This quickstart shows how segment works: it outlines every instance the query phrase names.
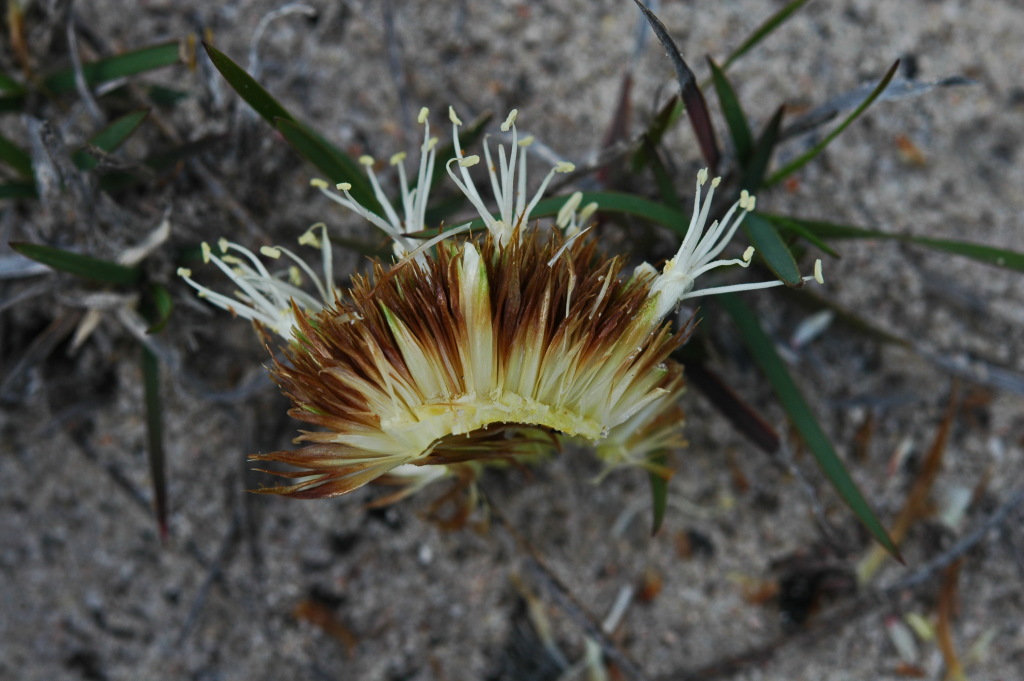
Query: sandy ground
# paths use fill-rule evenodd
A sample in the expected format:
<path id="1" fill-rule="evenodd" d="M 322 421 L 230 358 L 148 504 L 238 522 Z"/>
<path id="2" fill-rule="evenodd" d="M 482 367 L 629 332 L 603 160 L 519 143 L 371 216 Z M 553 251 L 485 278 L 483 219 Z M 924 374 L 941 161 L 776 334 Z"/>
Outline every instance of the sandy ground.
<path id="1" fill-rule="evenodd" d="M 137 346 L 111 314 L 75 355 L 63 344 L 6 384 L 0 421 L 0 679 L 179 679 L 550 680 L 560 669 L 539 640 L 519 584 L 533 592 L 562 656 L 573 662 L 584 655 L 583 633 L 543 589 L 505 529 L 445 531 L 425 518 L 429 497 L 368 513 L 369 491 L 332 501 L 304 502 L 253 496 L 245 454 L 285 447 L 294 432 L 282 399 L 262 376 L 263 353 L 247 325 L 201 308 L 174 277 L 174 249 L 223 235 L 250 243 L 289 242 L 315 220 L 358 238 L 369 231 L 307 188 L 312 169 L 248 112 L 201 57 L 198 70 L 167 69 L 153 78 L 194 94 L 165 117 L 185 140 L 224 134 L 201 160 L 223 195 L 191 165 L 167 184 L 121 199 L 134 215 L 129 229 L 86 227 L 79 212 L 0 203 L 2 241 L 48 238 L 108 257 L 142 238 L 171 207 L 172 247 L 154 261 L 154 277 L 174 288 L 178 310 L 163 340 L 183 361 L 164 386 L 170 483 L 170 540 L 161 547 L 151 514 Z M 796 456 L 797 478 L 746 441 L 695 390 L 686 395 L 688 449 L 679 454 L 665 529 L 649 538 L 647 482 L 638 471 L 616 472 L 594 486 L 599 467 L 584 452 L 571 452 L 532 471 L 493 475 L 485 484 L 497 506 L 581 603 L 602 618 L 623 591 L 634 593 L 614 640 L 653 678 L 674 679 L 755 647 L 783 641 L 776 651 L 730 670 L 706 670 L 695 677 L 764 680 L 910 678 L 910 661 L 927 679 L 944 679 L 945 668 L 936 642 L 916 640 L 917 656 L 902 661 L 885 624 L 914 613 L 934 622 L 941 579 L 894 594 L 837 622 L 823 619 L 853 597 L 837 593 L 806 630 L 790 625 L 774 598 L 759 604 L 751 593 L 799 572 L 787 556 L 843 570 L 865 553 L 868 542 L 804 454 Z M 746 109 L 760 126 L 782 102 L 796 114 L 881 76 L 896 57 L 921 82 L 960 74 L 977 83 L 879 105 L 784 189 L 759 197 L 759 209 L 876 227 L 887 232 L 963 239 L 1019 250 L 1024 213 L 1024 93 L 1020 78 L 1024 9 L 1013 0 L 821 1 L 811 4 L 730 72 Z M 1022 485 L 1024 465 L 1024 279 L 1008 271 L 887 241 L 841 244 L 842 260 L 826 259 L 827 294 L 856 314 L 917 344 L 917 353 L 880 344 L 840 324 L 792 355 L 793 372 L 859 483 L 887 521 L 901 506 L 948 403 L 953 375 L 961 375 L 960 400 L 934 502 L 979 490 L 966 515 L 947 526 L 934 517 L 914 527 L 905 546 L 908 568 L 887 564 L 875 584 L 897 581 L 980 525 Z M 274 20 L 258 44 L 260 79 L 292 111 L 348 150 L 384 158 L 406 146 L 419 105 L 441 113 L 452 103 L 467 117 L 519 107 L 521 125 L 562 158 L 586 165 L 612 118 L 622 72 L 633 51 L 637 12 L 630 2 L 569 0 L 543 3 L 393 2 L 388 6 L 374 2 L 315 2 L 317 21 L 294 14 Z M 970 679 L 1020 680 L 1024 666 L 1024 518 L 1019 511 L 964 556 L 951 630 Z M 152 1 L 125 8 L 114 2 L 79 3 L 74 10 L 96 49 L 126 49 L 209 29 L 219 47 L 244 64 L 253 33 L 276 2 L 184 3 Z M 658 13 L 701 78 L 705 53 L 721 59 L 781 3 L 731 0 L 717 3 L 664 3 Z M 71 278 L 0 281 L 2 368 L 6 377 L 50 322 L 80 306 L 80 288 Z M 719 314 L 710 329 L 719 353 L 713 366 L 788 439 L 784 414 Z M 636 62 L 632 133 L 638 132 L 673 88 L 671 67 L 652 40 Z M 778 290 L 746 295 L 781 345 L 810 313 Z M 690 130 L 681 124 L 666 139 L 686 195 L 699 162 Z M 54 118 L 68 142 L 80 141 L 89 121 L 80 106 Z M 601 238 L 621 249 L 636 226 L 609 225 Z M 804 136 L 783 147 L 783 161 L 820 138 Z M 812 510 L 816 498 L 831 529 L 832 550 Z M 25 134 L 17 117 L 0 122 L 7 136 Z M 857 443 L 870 418 L 873 434 L 859 457 Z M 250 217 L 257 233 L 230 210 L 233 201 Z M 61 27 L 50 54 L 65 54 Z M 32 298 L 8 305 L 34 285 Z M 128 144 L 127 158 L 147 151 Z"/>

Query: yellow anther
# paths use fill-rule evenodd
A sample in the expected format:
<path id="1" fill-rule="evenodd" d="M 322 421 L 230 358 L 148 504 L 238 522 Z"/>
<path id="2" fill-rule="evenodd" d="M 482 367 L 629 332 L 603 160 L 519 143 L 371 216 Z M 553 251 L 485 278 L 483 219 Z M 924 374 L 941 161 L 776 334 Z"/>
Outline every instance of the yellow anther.
<path id="1" fill-rule="evenodd" d="M 183 267 L 179 267 L 177 270 L 177 275 L 181 277 L 189 278 L 192 276 L 192 272 L 190 269 Z"/>
<path id="2" fill-rule="evenodd" d="M 315 188 L 322 189 L 326 189 L 329 187 L 329 183 L 325 180 L 320 178 L 314 178 L 310 180 L 310 185 Z"/>
<path id="3" fill-rule="evenodd" d="M 426 107 L 422 107 L 419 112 L 417 120 L 419 124 L 424 124 L 428 119 L 429 113 L 429 109 Z"/>
<path id="4" fill-rule="evenodd" d="M 318 228 L 322 228 L 325 223 L 318 223 L 313 225 L 303 234 L 298 239 L 298 243 L 301 245 L 307 245 L 316 248 L 321 248 L 321 243 L 315 232 Z"/>
<path id="5" fill-rule="evenodd" d="M 516 109 L 511 110 L 506 119 L 501 125 L 500 128 L 502 132 L 508 132 L 510 128 L 514 124 L 518 114 L 518 110 Z"/>
<path id="6" fill-rule="evenodd" d="M 575 166 L 573 163 L 565 161 L 561 161 L 556 164 L 554 168 L 555 172 L 560 173 L 567 173 L 575 171 Z"/>
<path id="7" fill-rule="evenodd" d="M 470 167 L 480 162 L 480 157 L 477 155 L 471 155 L 461 159 L 460 158 L 458 162 L 461 167 Z"/>
<path id="8" fill-rule="evenodd" d="M 392 155 L 389 162 L 393 166 L 397 165 L 406 159 L 407 154 L 403 151 L 404 152 L 399 152 Z"/>
<path id="9" fill-rule="evenodd" d="M 218 241 L 218 246 L 222 254 L 228 251 L 230 243 L 227 239 L 222 237 Z"/>
<path id="10" fill-rule="evenodd" d="M 265 256 L 273 259 L 277 259 L 281 257 L 281 252 L 279 248 L 268 246 L 264 246 L 260 248 L 260 253 Z"/>
<path id="11" fill-rule="evenodd" d="M 744 252 L 742 258 L 745 262 L 749 263 L 751 260 L 755 252 L 755 248 L 752 246 L 748 246 Z"/>
<path id="12" fill-rule="evenodd" d="M 705 184 L 708 178 L 708 168 L 703 168 L 698 171 L 697 177 L 698 179 L 698 183 L 702 186 Z"/>
<path id="13" fill-rule="evenodd" d="M 819 284 L 824 284 L 822 272 L 822 262 L 820 259 L 816 259 L 814 267 L 814 277 L 815 281 Z"/>
<path id="14" fill-rule="evenodd" d="M 208 243 L 204 241 L 201 243 L 202 259 L 204 264 L 208 264 L 210 261 L 211 253 L 211 249 Z"/>
<path id="15" fill-rule="evenodd" d="M 591 202 L 581 209 L 578 214 L 578 222 L 581 224 L 586 223 L 596 211 L 599 207 L 597 202 Z"/>
<path id="16" fill-rule="evenodd" d="M 535 136 L 529 135 L 518 142 L 519 147 L 527 147 L 531 145 L 535 140 Z"/>
<path id="17" fill-rule="evenodd" d="M 451 122 L 455 125 L 460 126 L 464 124 L 457 115 L 453 106 L 449 106 L 449 118 Z"/>
<path id="18" fill-rule="evenodd" d="M 302 279 L 301 272 L 298 266 L 293 265 L 289 267 L 288 274 L 289 281 L 295 286 L 298 287 L 302 285 Z"/>
<path id="19" fill-rule="evenodd" d="M 426 144 L 425 151 L 429 151 L 435 148 L 438 143 L 438 137 L 431 137 Z"/>
<path id="20" fill-rule="evenodd" d="M 336 184 L 336 188 L 340 191 L 347 191 L 351 190 L 352 186 L 349 182 L 341 182 Z"/>
<path id="21" fill-rule="evenodd" d="M 711 182 L 711 186 L 712 188 L 716 188 L 720 185 L 722 177 L 714 177 Z"/>
<path id="22" fill-rule="evenodd" d="M 365 166 L 370 167 L 374 166 L 375 160 L 372 156 L 368 155 L 363 155 L 358 158 L 359 163 Z"/>

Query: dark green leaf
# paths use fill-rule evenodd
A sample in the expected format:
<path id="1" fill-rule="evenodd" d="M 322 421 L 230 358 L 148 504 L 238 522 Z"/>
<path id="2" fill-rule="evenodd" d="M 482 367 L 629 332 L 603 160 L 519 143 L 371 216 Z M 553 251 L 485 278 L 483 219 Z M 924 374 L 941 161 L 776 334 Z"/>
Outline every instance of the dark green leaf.
<path id="1" fill-rule="evenodd" d="M 142 371 L 144 382 L 145 405 L 147 432 L 147 449 L 150 473 L 153 486 L 154 510 L 161 538 L 166 541 L 168 532 L 167 519 L 167 484 L 163 429 L 162 401 L 160 395 L 160 368 L 158 359 L 147 347 L 141 346 Z"/>
<path id="2" fill-rule="evenodd" d="M 349 156 L 335 147 L 306 125 L 293 120 L 279 118 L 274 123 L 276 127 L 294 149 L 319 169 L 325 175 L 325 179 L 332 185 L 342 182 L 346 182 L 352 185 L 350 193 L 361 205 L 378 214 L 382 214 L 383 210 L 376 198 L 375 193 L 360 165 Z"/>
<path id="3" fill-rule="evenodd" d="M 800 220 L 782 216 L 760 213 L 758 214 L 772 222 L 778 228 L 785 229 L 798 235 L 824 252 L 833 257 L 840 258 L 840 254 L 827 243 L 818 235 L 804 225 Z"/>
<path id="4" fill-rule="evenodd" d="M 967 242 L 891 233 L 848 225 L 843 225 L 821 221 L 800 219 L 792 217 L 763 214 L 761 215 L 784 229 L 793 229 L 797 226 L 821 239 L 875 239 L 896 240 L 904 243 L 917 244 L 974 259 L 989 264 L 1017 271 L 1024 272 L 1024 253 Z"/>
<path id="5" fill-rule="evenodd" d="M 190 97 L 190 93 L 158 85 L 153 85 L 148 88 L 147 95 L 149 99 L 157 106 L 168 107 L 173 106 L 181 101 Z"/>
<path id="6" fill-rule="evenodd" d="M 809 0 L 791 0 L 756 29 L 736 50 L 731 53 L 724 63 L 722 69 L 727 70 L 736 61 L 748 52 L 778 28 Z"/>
<path id="7" fill-rule="evenodd" d="M 30 179 L 34 178 L 31 157 L 28 152 L 22 149 L 12 142 L 0 135 L 0 161 L 4 162 L 12 168 L 20 175 Z"/>
<path id="8" fill-rule="evenodd" d="M 781 359 L 776 352 L 772 341 L 761 327 L 755 315 L 736 294 L 724 294 L 717 297 L 717 301 L 733 319 L 748 350 L 763 373 L 772 385 L 785 411 L 824 473 L 840 496 L 877 541 L 899 560 L 899 552 L 869 504 L 859 490 L 836 453 Z"/>
<path id="9" fill-rule="evenodd" d="M 746 167 L 753 152 L 753 136 L 746 116 L 742 109 L 734 90 L 725 74 L 712 58 L 708 56 L 707 60 L 711 69 L 714 86 L 716 90 L 736 152 L 737 158 L 741 167 Z"/>
<path id="10" fill-rule="evenodd" d="M 644 147 L 655 182 L 659 194 L 664 204 L 678 210 L 682 211 L 682 202 L 675 188 L 675 184 L 663 162 L 657 149 L 644 140 Z"/>
<path id="11" fill-rule="evenodd" d="M 668 488 L 668 478 L 666 474 L 653 470 L 648 471 L 652 497 L 652 536 L 657 534 L 662 525 L 667 506 Z M 664 454 L 653 456 L 651 462 L 660 468 L 665 466 L 666 458 Z"/>
<path id="12" fill-rule="evenodd" d="M 0 113 L 20 112 L 24 109 L 26 102 L 24 95 L 19 94 L 17 95 L 13 95 L 0 97 Z"/>
<path id="13" fill-rule="evenodd" d="M 0 72 L 0 91 L 5 92 L 9 92 L 17 94 L 21 94 L 25 92 L 24 86 L 4 73 Z"/>
<path id="14" fill-rule="evenodd" d="M 83 65 L 82 72 L 87 84 L 91 86 L 170 65 L 180 62 L 178 40 L 152 46 Z M 76 89 L 74 69 L 62 70 L 47 77 L 43 83 L 45 89 L 55 94 L 69 93 Z"/>
<path id="15" fill-rule="evenodd" d="M 33 182 L 9 182 L 0 184 L 0 200 L 9 199 L 15 200 L 20 199 L 33 199 L 38 198 L 37 191 Z"/>
<path id="16" fill-rule="evenodd" d="M 54 269 L 99 282 L 121 285 L 128 285 L 137 282 L 141 273 L 138 269 L 44 245 L 17 242 L 11 244 L 13 249 L 23 255 Z"/>
<path id="17" fill-rule="evenodd" d="M 149 110 L 139 110 L 125 115 L 117 119 L 88 140 L 91 145 L 108 152 L 115 150 L 132 134 L 149 114 Z M 72 155 L 72 159 L 78 168 L 85 171 L 90 170 L 98 164 L 98 160 L 82 148 Z"/>
<path id="18" fill-rule="evenodd" d="M 243 99 L 255 111 L 269 123 L 274 126 L 276 119 L 294 120 L 290 113 L 271 95 L 244 70 L 228 57 L 211 45 L 204 42 L 203 45 L 213 64 L 229 84 Z"/>
<path id="19" fill-rule="evenodd" d="M 682 111 L 682 105 L 678 96 L 673 96 L 662 108 L 651 122 L 643 136 L 646 145 L 640 147 L 633 156 L 632 163 L 633 171 L 638 173 L 645 167 L 649 160 L 647 152 L 647 145 L 656 148 L 671 125 L 675 121 Z"/>
<path id="20" fill-rule="evenodd" d="M 802 280 L 795 260 L 789 249 L 779 235 L 772 223 L 755 213 L 750 213 L 745 218 L 742 227 L 751 243 L 773 273 L 782 281 L 791 286 L 799 285 Z"/>
<path id="21" fill-rule="evenodd" d="M 776 184 L 801 168 L 817 156 L 837 137 L 865 111 L 884 91 L 895 74 L 900 63 L 898 59 L 890 68 L 879 84 L 863 102 L 834 130 L 818 144 L 778 170 L 769 177 L 765 184 L 769 186 Z"/>
<path id="22" fill-rule="evenodd" d="M 675 70 L 683 104 L 688 112 L 688 117 L 704 158 L 713 175 L 716 174 L 720 155 L 710 115 L 704 98 L 693 72 L 686 63 L 663 23 L 639 0 L 633 0 L 644 15 L 654 33 L 666 51 Z"/>
<path id="23" fill-rule="evenodd" d="M 147 295 L 145 299 L 143 313 L 150 325 L 147 330 L 148 334 L 158 333 L 164 328 L 169 320 L 173 305 L 171 296 L 168 290 L 162 284 L 153 284 L 148 287 Z"/>
<path id="24" fill-rule="evenodd" d="M 754 146 L 750 160 L 742 170 L 741 188 L 756 194 L 761 188 L 776 145 L 779 139 L 781 124 L 784 112 L 784 107 L 780 106 L 770 120 Z"/>

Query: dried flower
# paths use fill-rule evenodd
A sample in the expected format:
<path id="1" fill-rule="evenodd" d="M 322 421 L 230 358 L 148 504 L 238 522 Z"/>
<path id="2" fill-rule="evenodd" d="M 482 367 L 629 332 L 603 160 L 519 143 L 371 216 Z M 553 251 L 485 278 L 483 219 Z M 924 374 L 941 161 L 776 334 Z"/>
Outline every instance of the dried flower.
<path id="1" fill-rule="evenodd" d="M 554 173 L 572 171 L 572 164 L 557 163 L 527 201 L 526 140 L 519 140 L 514 109 L 501 127 L 511 135 L 511 152 L 499 145 L 496 166 L 485 141 L 484 156 L 497 209 L 493 215 L 469 173 L 480 157 L 465 155 L 458 140 L 459 117 L 449 109 L 457 156 L 445 163 L 450 176 L 477 211 L 488 231 L 480 241 L 453 238 L 469 229 L 468 223 L 417 246 L 410 233 L 422 231 L 435 147 L 424 108 L 419 118 L 425 129 L 415 190 L 407 187 L 403 155 L 396 156 L 405 219 L 393 212 L 368 162 L 368 172 L 387 219 L 357 204 L 342 183 L 335 194 L 322 180 L 313 182 L 321 191 L 376 225 L 393 239 L 398 262 L 375 265 L 371 276 L 355 276 L 350 290 L 342 295 L 332 286 L 326 229 L 316 242 L 323 254 L 324 282 L 308 266 L 296 265 L 289 280 L 271 275 L 256 256 L 238 245 L 222 242 L 220 256 L 204 253 L 238 285 L 241 302 L 197 285 L 185 271 L 186 280 L 211 302 L 270 328 L 290 342 L 272 368 L 273 377 L 292 401 L 291 415 L 320 429 L 301 434 L 302 448 L 252 457 L 289 464 L 299 470 L 279 474 L 295 482 L 261 491 L 306 498 L 340 495 L 378 478 L 405 486 L 395 499 L 443 477 L 471 478 L 479 464 L 547 451 L 561 437 L 588 442 L 608 465 L 637 464 L 657 468 L 650 456 L 681 444 L 679 398 L 683 389 L 682 368 L 668 357 L 683 342 L 686 333 L 673 330 L 668 315 L 683 299 L 708 293 L 780 285 L 769 282 L 694 290 L 694 280 L 711 269 L 732 264 L 748 266 L 753 248 L 740 259 L 716 260 L 755 201 L 745 193 L 720 222 L 705 228 L 717 179 L 702 202 L 707 170 L 698 175 L 696 206 L 686 239 L 660 272 L 646 263 L 625 277 L 622 258 L 605 258 L 580 230 L 595 208 L 576 194 L 564 206 L 551 230 L 529 225 L 529 217 Z M 320 300 L 297 289 L 299 269 L 313 279 Z M 263 249 L 264 255 L 302 261 L 288 250 Z"/>

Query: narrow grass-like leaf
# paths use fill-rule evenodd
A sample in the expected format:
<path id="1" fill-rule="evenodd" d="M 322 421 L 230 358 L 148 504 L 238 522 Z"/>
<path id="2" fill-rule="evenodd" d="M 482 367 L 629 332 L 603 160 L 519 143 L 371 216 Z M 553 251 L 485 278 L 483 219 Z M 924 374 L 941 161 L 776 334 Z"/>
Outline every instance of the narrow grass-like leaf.
<path id="1" fill-rule="evenodd" d="M 9 199 L 13 200 L 22 199 L 34 199 L 39 197 L 35 186 L 33 182 L 9 182 L 7 183 L 0 183 L 0 200 Z"/>
<path id="2" fill-rule="evenodd" d="M 899 552 L 883 526 L 847 471 L 776 351 L 772 341 L 761 327 L 755 315 L 736 294 L 722 294 L 715 299 L 734 321 L 749 352 L 773 387 L 784 409 L 825 475 L 843 500 L 876 540 L 897 559 L 901 560 Z"/>
<path id="3" fill-rule="evenodd" d="M 723 70 L 727 70 L 733 63 L 748 52 L 782 25 L 809 0 L 791 0 L 763 23 L 735 50 L 731 53 L 722 66 Z"/>
<path id="4" fill-rule="evenodd" d="M 147 90 L 147 96 L 152 103 L 158 106 L 167 107 L 173 106 L 191 96 L 188 92 L 174 89 L 159 85 L 152 85 Z"/>
<path id="5" fill-rule="evenodd" d="M 704 361 L 694 360 L 684 360 L 683 364 L 688 388 L 693 387 L 698 391 L 743 435 L 766 453 L 773 454 L 777 452 L 780 444 L 778 434 L 753 407 L 740 398 L 718 374 L 708 368 Z"/>
<path id="6" fill-rule="evenodd" d="M 365 207 L 378 214 L 382 214 L 383 210 L 376 198 L 374 191 L 358 163 L 328 142 L 324 138 L 307 126 L 297 121 L 279 118 L 274 122 L 275 126 L 293 148 L 326 175 L 325 179 L 333 185 L 342 182 L 346 182 L 352 185 L 350 192 L 355 199 Z"/>
<path id="7" fill-rule="evenodd" d="M 778 142 L 782 119 L 784 114 L 784 106 L 779 106 L 754 145 L 749 162 L 742 168 L 741 188 L 755 194 L 761 189 L 775 148 Z"/>
<path id="8" fill-rule="evenodd" d="M 99 282 L 121 285 L 134 284 L 140 278 L 140 271 L 136 268 L 128 267 L 112 262 L 44 245 L 21 242 L 15 242 L 10 244 L 14 251 L 54 269 Z"/>
<path id="9" fill-rule="evenodd" d="M 662 108 L 652 121 L 643 135 L 644 143 L 634 154 L 632 160 L 632 168 L 634 172 L 640 172 L 649 162 L 647 151 L 648 144 L 652 147 L 656 148 L 671 125 L 682 111 L 682 106 L 678 96 L 673 96 Z"/>
<path id="10" fill-rule="evenodd" d="M 145 332 L 152 334 L 160 332 L 168 324 L 173 307 L 173 302 L 170 294 L 166 287 L 160 284 L 152 284 L 148 288 L 145 304 L 145 316 L 150 325 Z"/>
<path id="11" fill-rule="evenodd" d="M 703 156 L 712 174 L 717 174 L 720 155 L 707 105 L 693 72 L 688 66 L 664 25 L 657 16 L 646 7 L 641 0 L 634 0 L 646 19 L 668 55 L 676 73 L 683 105 L 687 109 L 689 119 Z"/>
<path id="12" fill-rule="evenodd" d="M 787 216 L 783 216 L 760 213 L 760 215 L 771 222 L 778 228 L 783 228 L 799 236 L 829 255 L 836 258 L 841 258 L 841 255 L 817 234 L 806 227 L 800 220 L 791 218 Z"/>
<path id="13" fill-rule="evenodd" d="M 160 368 L 158 359 L 146 346 L 140 346 L 144 387 L 147 434 L 147 449 L 150 473 L 153 487 L 154 511 L 162 541 L 166 541 L 168 533 L 167 516 L 167 483 L 164 444 L 162 402 L 160 395 Z"/>
<path id="14" fill-rule="evenodd" d="M 645 140 L 644 145 L 651 170 L 654 176 L 655 183 L 659 194 L 664 204 L 676 210 L 682 210 L 682 202 L 675 188 L 675 184 L 656 148 L 652 146 Z"/>
<path id="15" fill-rule="evenodd" d="M 276 125 L 276 119 L 294 120 L 290 113 L 269 93 L 241 67 L 223 53 L 208 43 L 202 43 L 211 61 L 228 83 L 243 100 L 259 115 L 272 125 Z"/>
<path id="16" fill-rule="evenodd" d="M 91 145 L 108 152 L 115 150 L 129 138 L 149 114 L 149 110 L 141 110 L 124 115 L 117 119 L 88 140 Z M 79 169 L 89 171 L 98 164 L 98 160 L 84 149 L 80 149 L 72 155 L 72 160 Z"/>
<path id="17" fill-rule="evenodd" d="M 735 91 L 725 74 L 712 58 L 708 56 L 707 60 L 711 70 L 714 85 L 736 152 L 737 159 L 741 167 L 746 167 L 753 152 L 753 138 L 749 123 L 736 95 Z"/>
<path id="18" fill-rule="evenodd" d="M 662 526 L 667 505 L 669 477 L 654 470 L 648 471 L 652 498 L 652 536 L 656 535 Z M 652 457 L 652 462 L 660 468 L 665 466 L 666 458 L 663 453 Z"/>
<path id="19" fill-rule="evenodd" d="M 819 143 L 812 148 L 772 174 L 766 182 L 766 186 L 772 186 L 797 171 L 817 156 L 837 137 L 865 111 L 883 93 L 899 67 L 900 60 L 896 60 L 884 77 L 867 98 L 834 130 Z"/>
<path id="20" fill-rule="evenodd" d="M 788 285 L 795 286 L 801 284 L 802 278 L 793 255 L 772 224 L 757 213 L 750 213 L 745 217 L 742 227 L 756 251 L 775 275 Z"/>
<path id="21" fill-rule="evenodd" d="M 30 179 L 34 177 L 33 173 L 31 157 L 29 153 L 4 137 L 0 134 L 0 162 L 4 162 L 22 176 Z"/>
<path id="22" fill-rule="evenodd" d="M 0 72 L 0 91 L 13 93 L 17 94 L 21 94 L 25 92 L 25 87 L 4 73 Z"/>
<path id="23" fill-rule="evenodd" d="M 179 62 L 179 41 L 173 41 L 144 48 L 83 65 L 82 72 L 87 84 L 91 86 L 171 65 Z M 46 90 L 55 94 L 62 94 L 72 92 L 76 89 L 74 70 L 69 68 L 57 72 L 44 79 L 43 85 Z"/>
<path id="24" fill-rule="evenodd" d="M 974 243 L 952 240 L 891 233 L 854 226 L 768 214 L 759 214 L 781 228 L 800 233 L 800 229 L 820 239 L 830 240 L 847 239 L 872 239 L 891 240 L 920 245 L 974 259 L 989 264 L 1017 271 L 1024 272 L 1024 253 Z"/>

